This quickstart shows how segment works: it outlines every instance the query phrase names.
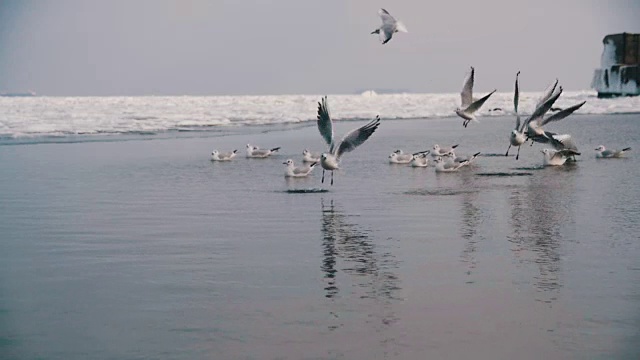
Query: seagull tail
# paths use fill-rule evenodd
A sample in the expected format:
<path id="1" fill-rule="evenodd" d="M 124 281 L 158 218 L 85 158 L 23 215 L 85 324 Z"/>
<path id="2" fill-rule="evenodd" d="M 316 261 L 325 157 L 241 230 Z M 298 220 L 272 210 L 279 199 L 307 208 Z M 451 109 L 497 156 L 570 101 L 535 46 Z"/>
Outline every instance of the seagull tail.
<path id="1" fill-rule="evenodd" d="M 622 149 L 623 152 L 628 151 L 632 150 L 631 149 L 631 147 L 627 147 L 627 148 Z"/>
<path id="2" fill-rule="evenodd" d="M 402 22 L 398 21 L 396 23 L 396 30 L 400 32 L 408 33 L 408 31 L 406 27 Z"/>
<path id="3" fill-rule="evenodd" d="M 232 153 L 235 154 L 239 151 L 236 149 L 235 151 L 234 149 Z"/>
<path id="4" fill-rule="evenodd" d="M 279 150 L 280 148 L 281 147 L 278 147 L 270 149 L 271 152 L 275 152 Z"/>

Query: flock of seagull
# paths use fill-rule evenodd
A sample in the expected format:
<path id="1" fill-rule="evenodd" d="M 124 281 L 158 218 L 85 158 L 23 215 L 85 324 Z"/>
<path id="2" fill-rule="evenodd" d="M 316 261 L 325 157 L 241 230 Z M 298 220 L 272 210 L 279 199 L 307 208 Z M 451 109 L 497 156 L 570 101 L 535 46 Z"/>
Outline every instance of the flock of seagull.
<path id="1" fill-rule="evenodd" d="M 513 101 L 516 118 L 515 128 L 510 133 L 509 146 L 504 156 L 508 156 L 511 147 L 517 147 L 516 161 L 519 157 L 520 147 L 527 142 L 549 145 L 554 149 L 542 148 L 544 166 L 562 166 L 568 161 L 575 161 L 575 156 L 581 155 L 570 134 L 559 134 L 542 129 L 547 124 L 564 119 L 584 105 L 586 101 L 571 106 L 546 116 L 553 106 L 563 91 L 557 80 L 546 89 L 536 104 L 534 112 L 523 121 L 518 111 L 519 99 L 519 71 L 516 75 Z M 297 167 L 292 159 L 285 160 L 285 177 L 306 177 L 312 172 L 316 165 L 320 164 L 323 170 L 321 183 L 324 183 L 325 171 L 331 171 L 331 185 L 333 185 L 333 171 L 340 169 L 340 160 L 345 154 L 354 150 L 368 139 L 379 127 L 381 121 L 379 115 L 366 124 L 347 133 L 340 141 L 336 141 L 326 95 L 318 102 L 317 125 L 321 136 L 328 145 L 328 152 L 313 153 L 305 149 L 303 153 L 303 165 Z M 396 150 L 389 155 L 389 162 L 396 164 L 408 164 L 413 167 L 428 167 L 430 153 L 436 172 L 454 172 L 473 163 L 480 153 L 468 157 L 455 155 L 455 149 L 458 145 L 442 147 L 436 144 L 432 149 L 413 153 L 405 153 L 401 150 Z M 463 125 L 466 129 L 470 122 L 478 122 L 476 114 L 484 104 L 496 91 L 495 89 L 477 100 L 473 96 L 475 70 L 472 66 L 465 79 L 461 93 L 461 105 L 453 111 L 463 119 Z M 406 27 L 394 18 L 384 9 L 380 9 L 378 13 L 382 21 L 382 25 L 370 34 L 379 34 L 382 45 L 390 41 L 394 33 L 407 31 Z M 277 152 L 280 148 L 263 149 L 247 143 L 245 155 L 249 158 L 266 158 Z M 627 147 L 621 150 L 608 150 L 601 144 L 595 149 L 597 158 L 619 158 L 632 148 Z M 238 150 L 223 153 L 213 150 L 211 157 L 211 161 L 231 161 L 237 154 Z"/>

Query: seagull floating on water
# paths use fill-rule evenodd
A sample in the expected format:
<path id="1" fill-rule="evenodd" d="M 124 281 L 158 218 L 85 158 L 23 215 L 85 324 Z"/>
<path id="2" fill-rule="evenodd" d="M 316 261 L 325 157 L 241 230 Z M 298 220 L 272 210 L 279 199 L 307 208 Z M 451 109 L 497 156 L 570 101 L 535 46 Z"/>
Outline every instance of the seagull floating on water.
<path id="1" fill-rule="evenodd" d="M 280 147 L 276 147 L 271 149 L 260 149 L 259 147 L 250 145 L 251 144 L 247 144 L 246 148 L 247 150 L 247 155 L 245 155 L 249 158 L 265 158 L 271 156 L 272 154 L 280 149 Z"/>
<path id="2" fill-rule="evenodd" d="M 435 170 L 437 173 L 444 172 L 454 172 L 458 171 L 461 167 L 468 165 L 469 163 L 470 162 L 466 161 L 459 163 L 450 162 L 446 162 L 441 158 L 443 157 L 438 157 L 434 160 L 435 162 Z"/>
<path id="3" fill-rule="evenodd" d="M 631 147 L 628 147 L 621 150 L 607 150 L 604 145 L 600 145 L 595 149 L 596 153 L 596 158 L 620 158 L 624 156 L 624 153 L 631 150 Z"/>
<path id="4" fill-rule="evenodd" d="M 541 151 L 544 155 L 543 162 L 545 166 L 557 166 L 564 165 L 567 160 L 570 156 L 580 155 L 580 153 L 569 149 L 565 150 L 561 150 L 543 149 Z"/>
<path id="5" fill-rule="evenodd" d="M 461 106 L 455 109 L 456 114 L 464 119 L 463 125 L 465 129 L 470 121 L 478 121 L 474 115 L 478 111 L 491 95 L 497 91 L 496 89 L 479 99 L 474 101 L 473 97 L 474 75 L 474 67 L 471 67 L 471 71 L 466 78 L 461 93 Z"/>
<path id="6" fill-rule="evenodd" d="M 382 25 L 370 34 L 379 34 L 380 39 L 383 45 L 390 41 L 394 33 L 399 32 L 408 32 L 404 24 L 397 20 L 389 14 L 389 12 L 382 8 L 378 12 L 378 13 L 382 21 Z"/>
<path id="7" fill-rule="evenodd" d="M 319 153 L 313 153 L 306 149 L 304 149 L 303 152 L 303 162 L 313 163 L 314 162 L 319 162 L 320 160 L 321 154 Z"/>
<path id="8" fill-rule="evenodd" d="M 389 155 L 389 162 L 395 164 L 406 164 L 410 163 L 413 159 L 415 155 L 419 155 L 423 154 L 426 155 L 430 153 L 430 150 L 422 151 L 410 154 L 406 154 L 401 150 L 397 150 L 395 151 Z"/>
<path id="9" fill-rule="evenodd" d="M 323 169 L 323 173 L 321 182 L 324 183 L 324 174 L 325 170 L 331 171 L 331 185 L 333 185 L 333 172 L 340 168 L 339 163 L 342 156 L 346 153 L 354 150 L 368 139 L 376 130 L 380 124 L 380 117 L 378 116 L 367 124 L 359 128 L 353 130 L 346 134 L 344 138 L 339 142 L 335 142 L 333 127 L 333 122 L 330 116 L 326 95 L 318 104 L 317 125 L 320 133 L 322 137 L 329 146 L 329 152 L 321 154 L 320 163 Z"/>
<path id="10" fill-rule="evenodd" d="M 430 160 L 426 157 L 427 153 L 419 153 L 421 154 L 416 154 L 412 155 L 412 159 L 410 165 L 413 167 L 428 167 L 429 161 Z"/>
<path id="11" fill-rule="evenodd" d="M 214 161 L 229 161 L 233 159 L 235 157 L 238 150 L 234 150 L 230 152 L 227 152 L 221 153 L 217 150 L 214 150 L 211 155 L 211 160 Z"/>
<path id="12" fill-rule="evenodd" d="M 435 158 L 439 156 L 444 157 L 449 156 L 449 153 L 459 146 L 459 144 L 457 144 L 447 147 L 441 147 L 437 144 L 436 143 L 433 147 L 433 151 L 431 152 L 431 156 Z"/>
<path id="13" fill-rule="evenodd" d="M 482 153 L 478 152 L 469 157 L 470 156 L 456 156 L 455 152 L 452 149 L 448 154 L 450 161 L 451 162 L 456 163 L 460 163 L 467 162 L 466 166 L 467 165 L 471 165 L 476 158 Z"/>
<path id="14" fill-rule="evenodd" d="M 316 166 L 317 162 L 311 163 L 310 165 L 306 165 L 299 167 L 295 167 L 294 162 L 291 158 L 282 163 L 286 165 L 285 177 L 307 177 L 312 171 L 315 166 Z"/>

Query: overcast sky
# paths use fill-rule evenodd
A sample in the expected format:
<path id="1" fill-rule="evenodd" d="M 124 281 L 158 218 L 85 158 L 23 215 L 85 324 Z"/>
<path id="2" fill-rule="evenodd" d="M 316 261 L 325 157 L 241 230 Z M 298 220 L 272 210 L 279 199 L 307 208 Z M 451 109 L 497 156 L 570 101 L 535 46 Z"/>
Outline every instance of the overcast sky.
<path id="1" fill-rule="evenodd" d="M 0 0 L 0 91 L 34 91 L 43 95 L 213 95 L 236 94 L 321 94 L 352 93 L 357 90 L 377 88 L 401 89 L 416 92 L 458 92 L 469 65 L 476 66 L 476 90 L 510 91 L 516 70 L 521 70 L 521 91 L 540 91 L 557 76 L 566 90 L 588 89 L 594 68 L 599 67 L 603 35 L 619 32 L 640 32 L 640 0 L 538 0 L 534 1 L 500 0 L 466 1 L 380 0 L 324 0 L 134 1 L 82 1 L 46 0 L 24 1 Z M 376 10 L 383 7 L 407 26 L 409 33 L 398 33 L 387 45 L 381 45 L 376 36 L 369 33 L 381 24 Z"/>

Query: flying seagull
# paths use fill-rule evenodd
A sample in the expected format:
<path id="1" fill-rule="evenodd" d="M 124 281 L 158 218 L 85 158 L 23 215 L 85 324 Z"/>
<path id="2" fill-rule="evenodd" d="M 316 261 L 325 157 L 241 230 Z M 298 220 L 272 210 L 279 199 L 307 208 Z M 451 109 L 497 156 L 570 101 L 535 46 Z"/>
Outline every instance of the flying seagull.
<path id="1" fill-rule="evenodd" d="M 323 173 L 321 182 L 323 183 L 325 170 L 331 171 L 331 185 L 333 185 L 333 171 L 339 169 L 340 158 L 346 153 L 352 151 L 365 142 L 376 130 L 380 124 L 380 117 L 378 116 L 367 124 L 359 128 L 353 130 L 346 134 L 340 142 L 335 141 L 333 126 L 333 122 L 330 116 L 326 95 L 318 104 L 317 125 L 320 133 L 322 137 L 329 146 L 329 152 L 326 152 L 321 155 L 320 163 L 323 169 Z"/>
<path id="2" fill-rule="evenodd" d="M 382 21 L 382 25 L 370 34 L 379 34 L 380 39 L 383 45 L 390 41 L 394 33 L 399 32 L 408 32 L 404 24 L 397 20 L 389 14 L 389 12 L 381 8 L 378 13 Z"/>

